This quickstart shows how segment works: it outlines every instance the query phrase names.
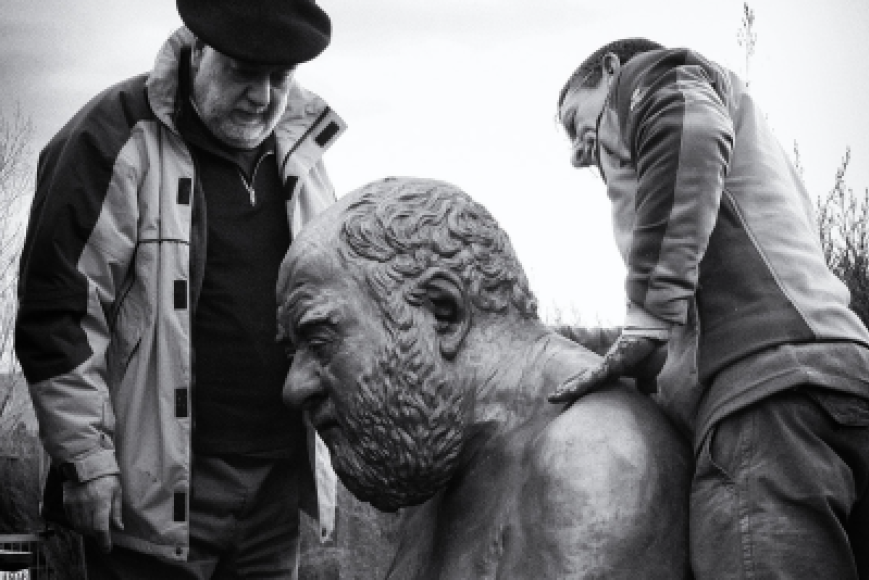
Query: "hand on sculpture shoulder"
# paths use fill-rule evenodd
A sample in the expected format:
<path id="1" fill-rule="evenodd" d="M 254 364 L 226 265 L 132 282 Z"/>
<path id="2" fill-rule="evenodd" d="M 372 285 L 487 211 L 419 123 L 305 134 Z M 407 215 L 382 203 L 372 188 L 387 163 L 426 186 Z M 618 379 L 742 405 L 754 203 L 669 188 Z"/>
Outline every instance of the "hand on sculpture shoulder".
<path id="1" fill-rule="evenodd" d="M 552 403 L 562 403 L 571 402 L 591 392 L 605 383 L 608 378 L 608 369 L 605 360 L 595 366 L 584 369 L 573 375 L 563 382 L 559 386 L 555 391 L 548 396 L 548 401 Z"/>
<path id="2" fill-rule="evenodd" d="M 95 537 L 101 550 L 106 553 L 111 551 L 112 546 L 109 528 L 111 523 L 120 529 L 124 529 L 121 517 L 122 501 L 122 490 L 119 476 L 115 474 L 101 476 L 85 482 L 63 482 L 63 500 L 66 513 L 73 527 L 82 534 Z"/>
<path id="3" fill-rule="evenodd" d="M 552 403 L 569 403 L 596 390 L 611 381 L 632 373 L 647 357 L 656 351 L 661 341 L 643 336 L 629 335 L 622 335 L 612 346 L 598 365 L 580 371 L 563 382 L 547 399 Z"/>

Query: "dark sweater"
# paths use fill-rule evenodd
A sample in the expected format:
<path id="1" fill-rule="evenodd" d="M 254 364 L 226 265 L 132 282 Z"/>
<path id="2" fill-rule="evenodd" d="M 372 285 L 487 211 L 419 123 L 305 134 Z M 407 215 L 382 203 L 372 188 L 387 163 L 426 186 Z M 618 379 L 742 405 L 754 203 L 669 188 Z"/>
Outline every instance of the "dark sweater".
<path id="1" fill-rule="evenodd" d="M 290 365 L 282 346 L 276 343 L 276 284 L 280 264 L 290 244 L 283 189 L 275 159 L 273 138 L 267 139 L 262 146 L 252 151 L 234 150 L 215 140 L 190 107 L 181 128 L 196 161 L 199 179 L 206 203 L 207 243 L 204 277 L 193 324 L 194 364 L 195 387 L 193 393 L 194 424 L 193 445 L 196 452 L 212 454 L 289 455 L 305 440 L 300 413 L 284 407 L 281 400 L 281 390 Z"/>

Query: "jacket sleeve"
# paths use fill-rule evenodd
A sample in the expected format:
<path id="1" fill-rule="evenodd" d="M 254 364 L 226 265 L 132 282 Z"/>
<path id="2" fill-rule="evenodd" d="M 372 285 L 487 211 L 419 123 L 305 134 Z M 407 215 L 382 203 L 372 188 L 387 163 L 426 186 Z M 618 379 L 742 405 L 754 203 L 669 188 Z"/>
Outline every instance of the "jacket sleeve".
<path id="1" fill-rule="evenodd" d="M 687 316 L 688 302 L 696 290 L 699 264 L 704 254 L 717 219 L 724 181 L 729 166 L 734 138 L 733 123 L 706 70 L 701 66 L 687 64 L 671 68 L 651 79 L 639 77 L 627 64 L 619 83 L 617 102 L 619 118 L 623 120 L 623 139 L 630 149 L 637 170 L 636 217 L 628 260 L 626 290 L 631 306 L 629 318 L 684 324 Z"/>
<path id="2" fill-rule="evenodd" d="M 593 327 L 566 325 L 557 325 L 550 328 L 560 335 L 568 339 L 581 345 L 587 349 L 601 356 L 605 355 L 622 334 L 622 327 Z"/>
<path id="3" fill-rule="evenodd" d="M 125 277 L 135 247 L 137 231 L 137 153 L 124 127 L 113 127 L 111 118 L 99 117 L 92 111 L 80 113 L 43 151 L 38 164 L 36 188 L 21 261 L 19 283 L 19 308 L 16 321 L 16 352 L 31 393 L 45 449 L 55 462 L 72 466 L 76 478 L 82 481 L 118 471 L 113 442 L 114 415 L 107 385 L 106 351 L 110 340 L 110 320 L 115 297 Z"/>

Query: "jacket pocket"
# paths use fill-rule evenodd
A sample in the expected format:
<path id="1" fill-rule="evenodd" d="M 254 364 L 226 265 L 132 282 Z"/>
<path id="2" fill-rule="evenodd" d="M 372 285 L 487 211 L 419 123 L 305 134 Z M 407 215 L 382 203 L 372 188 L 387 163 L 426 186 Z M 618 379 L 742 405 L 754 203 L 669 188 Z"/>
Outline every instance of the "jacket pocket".
<path id="1" fill-rule="evenodd" d="M 110 391 L 116 389 L 122 381 L 132 358 L 137 351 L 142 336 L 144 321 L 144 308 L 142 304 L 140 293 L 134 289 L 125 296 L 117 311 L 106 356 L 107 368 L 107 380 Z"/>

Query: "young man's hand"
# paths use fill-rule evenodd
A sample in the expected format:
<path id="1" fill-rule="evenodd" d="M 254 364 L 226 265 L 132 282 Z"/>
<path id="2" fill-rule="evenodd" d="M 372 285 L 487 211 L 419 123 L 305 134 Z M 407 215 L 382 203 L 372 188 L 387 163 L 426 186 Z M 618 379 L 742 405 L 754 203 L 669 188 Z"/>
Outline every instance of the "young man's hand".
<path id="1" fill-rule="evenodd" d="M 63 502 L 66 513 L 73 527 L 84 535 L 95 537 L 99 548 L 105 553 L 111 552 L 112 546 L 110 530 L 110 523 L 123 530 L 121 515 L 121 503 L 122 493 L 119 475 L 112 474 L 99 477 L 82 483 L 63 482 Z"/>
<path id="2" fill-rule="evenodd" d="M 552 403 L 569 403 L 601 387 L 610 381 L 623 376 L 632 376 L 647 358 L 658 350 L 663 342 L 648 337 L 631 335 L 627 336 L 622 335 L 612 346 L 598 365 L 581 371 L 564 381 L 555 392 L 549 395 L 548 401 Z"/>

